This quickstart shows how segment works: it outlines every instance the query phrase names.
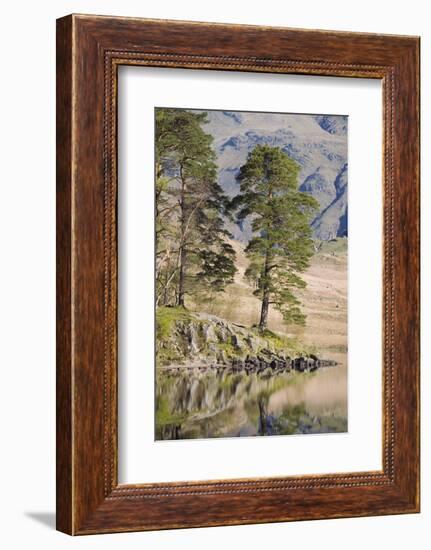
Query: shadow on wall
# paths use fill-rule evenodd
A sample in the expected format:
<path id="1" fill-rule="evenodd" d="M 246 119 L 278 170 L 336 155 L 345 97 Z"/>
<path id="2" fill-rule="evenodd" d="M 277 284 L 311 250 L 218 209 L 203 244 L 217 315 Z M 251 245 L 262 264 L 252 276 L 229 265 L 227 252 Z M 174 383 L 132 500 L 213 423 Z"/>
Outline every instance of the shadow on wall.
<path id="1" fill-rule="evenodd" d="M 32 519 L 46 527 L 51 529 L 55 529 L 56 523 L 56 517 L 54 512 L 25 512 L 25 516 Z"/>

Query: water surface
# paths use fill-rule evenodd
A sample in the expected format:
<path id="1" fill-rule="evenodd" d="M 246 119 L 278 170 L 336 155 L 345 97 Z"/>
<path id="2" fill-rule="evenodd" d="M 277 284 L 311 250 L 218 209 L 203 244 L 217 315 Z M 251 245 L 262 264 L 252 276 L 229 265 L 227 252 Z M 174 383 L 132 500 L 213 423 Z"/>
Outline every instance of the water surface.
<path id="1" fill-rule="evenodd" d="M 204 373 L 198 369 L 182 369 L 177 373 L 161 370 L 157 372 L 156 395 L 156 440 L 227 437 L 347 432 L 347 384 L 346 367 L 341 365 L 307 373 L 292 372 L 275 374 L 266 371 L 260 374 L 243 372 L 229 373 L 226 369 L 217 371 L 208 368 Z"/>

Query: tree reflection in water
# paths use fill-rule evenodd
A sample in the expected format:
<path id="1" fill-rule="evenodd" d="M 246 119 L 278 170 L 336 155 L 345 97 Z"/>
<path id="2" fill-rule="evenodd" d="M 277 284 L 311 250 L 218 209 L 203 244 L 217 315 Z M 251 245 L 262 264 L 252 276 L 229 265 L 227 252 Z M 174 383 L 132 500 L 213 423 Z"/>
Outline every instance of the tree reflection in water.
<path id="1" fill-rule="evenodd" d="M 290 372 L 273 375 L 269 373 L 253 373 L 201 372 L 197 369 L 188 369 L 174 374 L 161 371 L 157 372 L 156 397 L 156 440 L 163 440 L 224 437 L 277 435 L 347 432 L 346 367 L 340 366 L 309 373 Z"/>

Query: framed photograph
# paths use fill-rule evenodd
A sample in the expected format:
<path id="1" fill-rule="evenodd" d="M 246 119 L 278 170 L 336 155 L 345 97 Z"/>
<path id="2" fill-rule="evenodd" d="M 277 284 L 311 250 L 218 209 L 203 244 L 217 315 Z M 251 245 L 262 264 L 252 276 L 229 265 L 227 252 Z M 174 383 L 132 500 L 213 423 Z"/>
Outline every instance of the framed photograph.
<path id="1" fill-rule="evenodd" d="M 75 15 L 57 20 L 57 529 L 71 535 L 99 533 L 419 512 L 419 37 Z"/>

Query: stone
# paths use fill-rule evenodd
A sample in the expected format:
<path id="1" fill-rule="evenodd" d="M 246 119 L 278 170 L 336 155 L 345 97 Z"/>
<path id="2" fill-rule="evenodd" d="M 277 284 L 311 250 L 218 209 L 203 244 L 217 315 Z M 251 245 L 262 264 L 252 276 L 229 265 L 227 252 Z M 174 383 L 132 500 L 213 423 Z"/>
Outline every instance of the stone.
<path id="1" fill-rule="evenodd" d="M 245 337 L 245 342 L 247 345 L 251 350 L 251 351 L 256 352 L 258 349 L 258 344 L 256 340 L 250 335 L 249 335 Z"/>
<path id="2" fill-rule="evenodd" d="M 242 350 L 244 346 L 239 338 L 236 334 L 232 334 L 231 337 L 231 343 L 236 350 Z"/>
<path id="3" fill-rule="evenodd" d="M 203 336 L 206 342 L 217 342 L 217 336 L 215 332 L 214 326 L 211 324 L 203 324 L 202 326 L 202 330 Z"/>

